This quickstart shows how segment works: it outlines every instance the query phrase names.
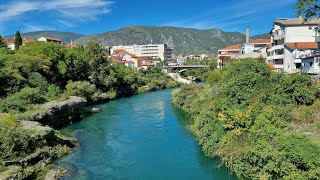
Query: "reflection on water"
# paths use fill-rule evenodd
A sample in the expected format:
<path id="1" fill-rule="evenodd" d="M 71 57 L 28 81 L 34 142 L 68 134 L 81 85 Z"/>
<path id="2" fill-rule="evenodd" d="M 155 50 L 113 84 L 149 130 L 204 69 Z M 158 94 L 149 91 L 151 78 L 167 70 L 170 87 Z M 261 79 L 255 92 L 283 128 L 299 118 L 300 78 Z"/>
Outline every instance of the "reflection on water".
<path id="1" fill-rule="evenodd" d="M 63 166 L 70 169 L 70 173 L 63 179 L 235 179 L 224 166 L 219 168 L 219 161 L 205 157 L 192 134 L 188 129 L 192 121 L 183 113 L 179 110 L 172 107 L 170 90 L 155 92 L 117 100 L 99 106 L 103 112 L 85 118 L 83 121 L 76 123 L 62 130 L 62 132 L 76 137 L 80 143 L 80 147 L 74 150 L 75 151 L 57 162 L 58 166 Z"/>

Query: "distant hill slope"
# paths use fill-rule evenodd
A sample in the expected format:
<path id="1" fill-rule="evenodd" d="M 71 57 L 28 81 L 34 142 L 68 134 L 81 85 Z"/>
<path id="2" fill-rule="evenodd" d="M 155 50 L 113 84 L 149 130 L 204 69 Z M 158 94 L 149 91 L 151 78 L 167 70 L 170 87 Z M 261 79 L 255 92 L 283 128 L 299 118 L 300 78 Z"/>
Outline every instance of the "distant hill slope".
<path id="1" fill-rule="evenodd" d="M 271 34 L 270 33 L 267 33 L 258 35 L 252 37 L 252 39 L 271 39 Z"/>
<path id="2" fill-rule="evenodd" d="M 104 46 L 125 45 L 141 44 L 160 43 L 168 44 L 172 49 L 173 47 L 175 53 L 192 54 L 201 54 L 203 53 L 217 55 L 217 50 L 224 47 L 235 44 L 243 44 L 245 41 L 245 36 L 243 33 L 235 32 L 225 32 L 219 29 L 203 30 L 188 28 L 183 28 L 160 26 L 129 26 L 112 32 L 107 32 L 99 34 L 89 35 L 85 35 L 69 32 L 47 31 L 43 31 L 31 32 L 22 34 L 23 37 L 37 39 L 42 36 L 46 36 L 59 38 L 66 42 L 74 41 L 75 44 L 84 45 L 91 40 L 99 43 Z M 263 34 L 261 35 L 253 36 L 252 39 L 266 38 L 270 38 L 270 34 Z M 5 38 L 12 38 L 13 36 L 8 36 Z"/>
<path id="3" fill-rule="evenodd" d="M 79 38 L 83 36 L 85 35 L 83 35 L 71 32 L 67 32 L 51 31 L 34 31 L 36 32 L 32 32 L 24 33 L 23 32 L 22 37 L 32 38 L 33 39 L 37 39 L 41 37 L 41 36 L 45 36 L 58 38 L 64 41 L 65 42 L 71 42 L 71 40 L 74 41 Z M 4 37 L 9 39 L 14 37 L 14 35 L 12 35 Z"/>
<path id="4" fill-rule="evenodd" d="M 237 32 L 225 32 L 218 29 L 205 30 L 201 30 L 188 28 L 166 27 L 137 26 L 130 26 L 113 32 L 109 32 L 93 35 L 84 36 L 75 41 L 78 44 L 85 44 L 90 41 L 95 41 L 105 46 L 124 45 L 140 44 L 159 43 L 164 43 L 169 45 L 176 53 L 195 54 L 207 53 L 212 54 L 216 54 L 217 50 L 226 46 L 233 44 L 241 44 L 245 42 L 245 35 L 241 33 Z"/>

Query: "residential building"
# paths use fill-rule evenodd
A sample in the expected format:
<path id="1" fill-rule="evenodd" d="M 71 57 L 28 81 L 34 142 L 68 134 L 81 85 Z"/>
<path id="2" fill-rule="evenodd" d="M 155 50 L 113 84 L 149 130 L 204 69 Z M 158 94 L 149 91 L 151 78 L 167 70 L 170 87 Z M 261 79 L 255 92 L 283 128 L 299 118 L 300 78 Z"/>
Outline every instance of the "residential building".
<path id="1" fill-rule="evenodd" d="M 243 50 L 241 46 L 242 45 L 232 45 L 225 48 L 221 49 L 218 50 L 218 68 L 221 69 L 222 69 L 225 63 L 228 59 L 237 59 L 243 54 Z"/>
<path id="2" fill-rule="evenodd" d="M 315 32 L 315 43 L 305 43 L 293 44 L 290 46 L 295 46 L 294 50 L 295 48 L 294 54 L 297 58 L 301 58 L 301 70 L 303 73 L 307 73 L 311 75 L 319 75 L 320 73 L 320 25 L 316 27 Z M 307 46 L 309 48 L 304 48 Z M 298 49 L 299 47 L 299 51 Z"/>
<path id="3" fill-rule="evenodd" d="M 113 54 L 113 51 L 119 49 L 121 49 L 127 51 L 127 52 L 135 55 L 141 57 L 151 57 L 155 59 L 161 59 L 161 61 L 167 61 L 172 59 L 172 49 L 171 49 L 165 44 L 149 44 L 147 45 L 140 45 L 122 46 L 123 45 L 118 46 L 114 46 L 110 48 L 110 54 Z"/>
<path id="4" fill-rule="evenodd" d="M 252 40 L 247 43 L 246 42 L 243 46 L 243 53 L 246 54 L 250 53 L 251 52 L 261 52 L 263 48 L 264 49 L 266 50 L 266 47 L 271 44 L 271 40 L 269 39 L 255 39 L 257 40 Z"/>
<path id="5" fill-rule="evenodd" d="M 7 43 L 6 43 L 8 48 L 12 50 L 16 50 L 15 49 L 14 39 L 10 39 L 12 40 L 7 41 Z M 22 45 L 23 45 L 28 42 L 33 41 L 35 40 L 33 39 L 31 39 L 24 37 L 22 39 Z"/>
<path id="6" fill-rule="evenodd" d="M 246 43 L 242 46 L 243 50 L 243 54 L 239 56 L 239 59 L 248 58 L 267 58 L 267 48 L 270 47 L 271 41 L 270 39 L 255 39 L 257 40 L 252 40 L 247 43 Z"/>
<path id="7" fill-rule="evenodd" d="M 130 67 L 134 67 L 138 69 L 144 65 L 144 63 L 146 67 L 146 64 L 150 66 L 152 65 L 153 66 L 159 67 L 163 64 L 162 63 L 161 61 L 156 61 L 151 57 L 145 56 L 139 57 L 126 51 L 122 49 L 115 49 L 117 50 L 113 50 L 112 57 L 114 63 L 122 64 Z"/>
<path id="8" fill-rule="evenodd" d="M 274 25 L 271 34 L 271 45 L 268 51 L 268 56 L 267 60 L 269 64 L 273 64 L 276 71 L 280 71 L 288 73 L 293 73 L 302 71 L 306 67 L 302 67 L 303 60 L 304 60 L 307 65 L 309 61 L 303 59 L 309 59 L 315 54 L 315 47 L 316 45 L 315 40 L 316 28 L 320 23 L 320 19 L 311 19 L 305 22 L 301 16 L 298 18 L 294 18 L 290 19 L 284 18 L 274 20 Z M 315 63 L 309 63 L 309 65 L 315 65 Z"/>
<path id="9" fill-rule="evenodd" d="M 37 38 L 38 41 L 47 42 L 59 44 L 63 44 L 63 41 L 62 40 L 58 38 L 46 37 L 43 36 L 41 37 L 38 39 Z"/>
<path id="10" fill-rule="evenodd" d="M 73 49 L 77 48 L 77 45 L 75 45 L 71 43 L 72 44 L 65 44 L 65 46 L 71 49 Z"/>

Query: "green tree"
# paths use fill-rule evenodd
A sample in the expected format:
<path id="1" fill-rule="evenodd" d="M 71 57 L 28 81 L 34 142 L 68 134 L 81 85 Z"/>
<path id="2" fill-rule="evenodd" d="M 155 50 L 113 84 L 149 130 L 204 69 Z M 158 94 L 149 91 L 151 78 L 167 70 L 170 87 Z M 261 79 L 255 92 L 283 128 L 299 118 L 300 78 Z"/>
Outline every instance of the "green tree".
<path id="1" fill-rule="evenodd" d="M 19 49 L 19 48 L 22 44 L 22 39 L 21 35 L 19 31 L 17 31 L 15 35 L 14 43 L 16 51 L 17 50 Z"/>
<path id="2" fill-rule="evenodd" d="M 4 41 L 3 40 L 2 36 L 0 34 L 0 48 L 5 47 L 7 47 Z"/>
<path id="3" fill-rule="evenodd" d="M 298 15 L 302 15 L 306 18 L 320 18 L 320 7 L 319 0 L 298 0 L 298 3 L 295 5 L 297 10 Z"/>

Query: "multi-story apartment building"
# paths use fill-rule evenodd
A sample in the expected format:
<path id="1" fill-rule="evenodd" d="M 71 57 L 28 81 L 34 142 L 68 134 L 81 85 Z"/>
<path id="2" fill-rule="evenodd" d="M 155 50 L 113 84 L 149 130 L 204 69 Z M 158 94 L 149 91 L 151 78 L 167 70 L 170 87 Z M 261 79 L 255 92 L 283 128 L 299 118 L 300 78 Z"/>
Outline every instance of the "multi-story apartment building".
<path id="1" fill-rule="evenodd" d="M 299 18 L 285 19 L 287 18 L 276 19 L 271 33 L 271 46 L 268 50 L 268 57 L 267 59 L 268 63 L 273 64 L 274 68 L 278 71 L 282 71 L 288 73 L 300 72 L 301 71 L 306 72 L 306 66 L 314 66 L 314 63 L 307 63 L 306 59 L 310 59 L 314 58 L 317 45 L 315 41 L 316 28 L 320 23 L 320 19 L 311 19 L 305 22 L 300 16 Z"/>
<path id="2" fill-rule="evenodd" d="M 160 58 L 162 62 L 163 61 L 167 61 L 172 59 L 172 49 L 171 49 L 165 44 L 149 44 L 147 45 L 140 45 L 122 46 L 123 45 L 118 46 L 114 46 L 110 48 L 110 54 L 113 54 L 113 51 L 118 49 L 122 49 L 128 52 L 137 56 L 146 57 Z"/>

